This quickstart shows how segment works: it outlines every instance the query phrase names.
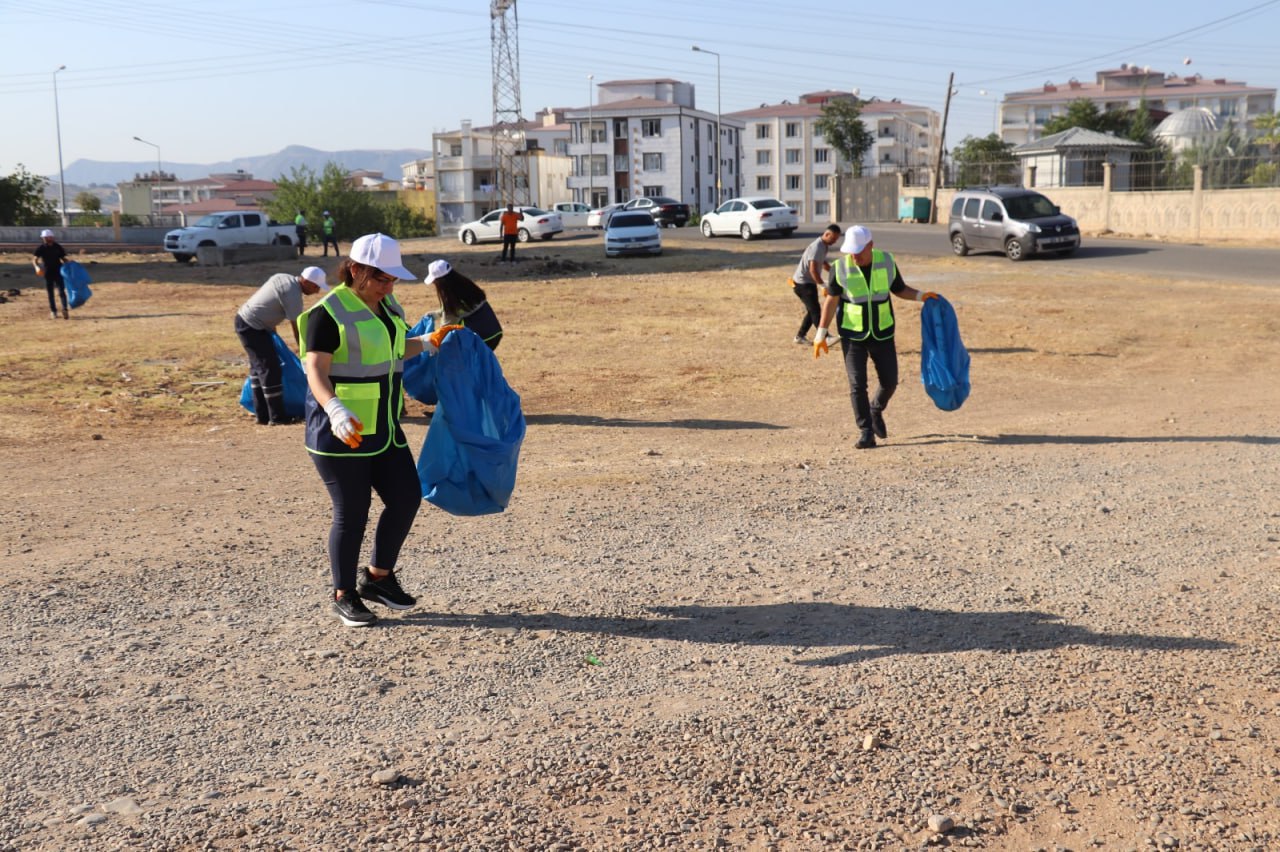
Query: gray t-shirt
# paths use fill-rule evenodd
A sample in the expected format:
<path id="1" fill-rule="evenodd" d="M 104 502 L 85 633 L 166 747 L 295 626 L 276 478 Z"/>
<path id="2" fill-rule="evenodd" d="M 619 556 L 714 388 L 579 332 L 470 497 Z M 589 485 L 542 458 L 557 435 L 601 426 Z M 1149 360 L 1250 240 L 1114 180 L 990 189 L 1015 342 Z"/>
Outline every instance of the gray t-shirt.
<path id="1" fill-rule="evenodd" d="M 817 262 L 820 272 L 825 262 L 829 246 L 819 237 L 809 244 L 802 255 L 796 270 L 793 274 L 792 279 L 797 284 L 807 283 L 816 285 L 823 282 L 813 280 L 809 273 L 810 262 Z"/>
<path id="2" fill-rule="evenodd" d="M 238 314 L 245 323 L 254 328 L 265 331 L 272 331 L 284 320 L 295 321 L 304 308 L 300 280 L 297 276 L 283 273 L 272 275 L 239 309 Z"/>

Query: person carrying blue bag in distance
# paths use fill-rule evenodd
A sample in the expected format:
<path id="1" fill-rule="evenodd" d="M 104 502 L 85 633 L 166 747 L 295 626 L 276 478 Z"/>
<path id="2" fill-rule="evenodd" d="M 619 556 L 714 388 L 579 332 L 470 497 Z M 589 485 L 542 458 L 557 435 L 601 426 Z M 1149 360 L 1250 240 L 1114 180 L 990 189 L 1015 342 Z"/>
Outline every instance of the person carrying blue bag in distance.
<path id="1" fill-rule="evenodd" d="M 905 284 L 893 256 L 888 252 L 875 249 L 870 228 L 856 225 L 847 231 L 841 247 L 844 256 L 832 266 L 823 301 L 822 312 L 814 344 L 814 359 L 829 351 L 827 326 L 838 313 L 837 325 L 859 437 L 854 446 L 859 450 L 876 447 L 876 438 L 888 438 L 883 413 L 898 385 L 898 361 L 894 337 L 896 325 L 890 296 L 921 302 L 938 298 L 937 293 L 917 290 Z M 868 359 L 875 365 L 879 386 L 873 398 L 868 393 Z"/>
<path id="2" fill-rule="evenodd" d="M 359 237 L 338 269 L 338 285 L 298 318 L 307 377 L 305 446 L 332 501 L 333 513 L 328 542 L 332 587 L 330 605 L 337 618 L 347 627 L 365 627 L 377 621 L 363 601 L 371 600 L 394 610 L 410 609 L 418 601 L 401 586 L 395 566 L 422 501 L 421 486 L 413 457 L 402 429 L 404 360 L 425 352 L 434 355 L 444 337 L 458 326 L 441 328 L 429 336 L 410 337 L 404 309 L 393 294 L 395 283 L 417 277 L 403 266 L 399 242 L 379 233 Z M 384 504 L 376 525 L 369 566 L 358 565 L 374 491 Z"/>

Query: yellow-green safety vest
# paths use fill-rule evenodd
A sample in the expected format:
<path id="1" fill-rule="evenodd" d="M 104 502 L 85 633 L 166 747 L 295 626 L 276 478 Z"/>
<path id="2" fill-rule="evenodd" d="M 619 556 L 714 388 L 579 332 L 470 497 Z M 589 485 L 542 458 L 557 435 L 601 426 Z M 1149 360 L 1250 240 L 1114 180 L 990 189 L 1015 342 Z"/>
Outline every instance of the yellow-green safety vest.
<path id="1" fill-rule="evenodd" d="M 896 265 L 891 253 L 873 249 L 869 281 L 851 255 L 846 255 L 836 262 L 834 269 L 836 281 L 843 289 L 840 302 L 839 328 L 841 336 L 860 341 L 892 339 L 895 330 L 890 288 L 896 277 Z"/>

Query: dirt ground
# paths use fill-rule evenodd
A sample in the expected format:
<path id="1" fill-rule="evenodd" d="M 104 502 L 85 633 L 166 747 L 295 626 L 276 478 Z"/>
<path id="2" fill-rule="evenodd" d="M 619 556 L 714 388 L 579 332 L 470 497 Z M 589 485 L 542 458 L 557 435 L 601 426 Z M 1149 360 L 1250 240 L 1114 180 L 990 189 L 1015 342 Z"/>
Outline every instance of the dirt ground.
<path id="1" fill-rule="evenodd" d="M 262 429 L 237 403 L 247 363 L 230 326 L 238 305 L 279 266 L 200 268 L 145 255 L 85 255 L 95 295 L 67 321 L 53 320 L 25 255 L 0 255 L 0 290 L 21 290 L 0 307 L 0 445 L 10 497 L 0 538 L 6 605 L 0 849 L 135 848 L 900 848 L 928 844 L 1001 849 L 1280 848 L 1280 464 L 1280 292 L 1274 286 L 1095 274 L 1073 261 L 897 256 L 908 284 L 944 294 L 955 305 L 972 362 L 973 395 L 958 412 L 937 411 L 920 386 L 918 305 L 896 302 L 902 378 L 882 447 L 858 453 L 843 364 L 792 343 L 801 307 L 785 284 L 805 240 L 705 241 L 682 232 L 661 258 L 606 260 L 596 234 L 523 246 L 517 265 L 497 265 L 498 248 L 437 239 L 408 242 L 406 266 L 420 273 L 442 255 L 484 286 L 507 332 L 497 354 L 529 421 L 515 496 L 503 515 L 456 519 L 424 503 L 399 568 L 420 607 L 367 631 L 345 630 L 326 612 L 328 500 L 302 445 L 301 427 Z M 396 288 L 411 317 L 436 307 L 417 283 Z M 430 421 L 413 402 L 405 425 L 416 457 Z"/>

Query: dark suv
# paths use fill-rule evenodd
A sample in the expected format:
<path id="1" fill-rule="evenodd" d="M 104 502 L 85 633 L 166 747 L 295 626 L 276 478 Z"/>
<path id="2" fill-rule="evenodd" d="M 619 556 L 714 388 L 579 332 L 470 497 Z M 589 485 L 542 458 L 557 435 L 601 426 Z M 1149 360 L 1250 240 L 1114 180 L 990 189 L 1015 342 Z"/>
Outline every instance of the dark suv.
<path id="1" fill-rule="evenodd" d="M 948 225 L 949 237 L 954 253 L 963 257 L 971 251 L 995 250 L 1004 252 L 1010 260 L 1018 261 L 1037 253 L 1051 252 L 1061 256 L 1069 255 L 1081 245 L 1080 233 L 1076 220 L 1063 214 L 1047 197 L 1035 191 L 1017 187 L 972 187 L 956 193 L 952 204 Z"/>
<path id="2" fill-rule="evenodd" d="M 649 213 L 658 224 L 663 227 L 682 227 L 686 225 L 690 217 L 690 210 L 688 205 L 679 202 L 673 198 L 662 196 L 640 197 L 629 200 L 619 209 L 626 210 L 642 210 Z"/>

